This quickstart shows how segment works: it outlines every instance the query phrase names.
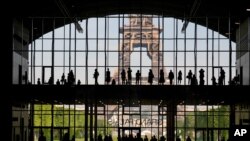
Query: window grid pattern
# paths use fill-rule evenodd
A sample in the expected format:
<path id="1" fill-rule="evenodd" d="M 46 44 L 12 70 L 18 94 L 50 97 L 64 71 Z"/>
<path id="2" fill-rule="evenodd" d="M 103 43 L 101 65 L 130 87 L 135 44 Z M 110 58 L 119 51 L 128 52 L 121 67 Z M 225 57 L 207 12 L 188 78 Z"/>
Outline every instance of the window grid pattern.
<path id="1" fill-rule="evenodd" d="M 63 72 L 67 78 L 68 73 L 72 70 L 75 77 L 74 83 L 76 84 L 79 79 L 82 85 L 90 85 L 94 84 L 93 74 L 95 69 L 99 71 L 99 76 L 98 80 L 99 84 L 105 84 L 106 71 L 109 69 L 111 73 L 111 80 L 115 73 L 119 76 L 116 84 L 121 84 L 120 73 L 123 67 L 120 63 L 120 54 L 127 52 L 120 47 L 126 38 L 121 33 L 121 27 L 128 26 L 130 15 L 123 15 L 113 15 L 102 17 L 91 18 L 81 21 L 80 24 L 84 29 L 84 33 L 79 33 L 76 29 L 74 23 L 69 23 L 69 19 L 65 18 L 31 18 L 23 19 L 23 22 L 27 22 L 32 24 L 32 30 L 31 39 L 34 39 L 36 34 L 43 35 L 34 40 L 29 44 L 28 49 L 20 49 L 16 48 L 12 51 L 19 52 L 28 53 L 29 59 L 29 81 L 33 84 L 37 84 L 38 78 L 45 77 L 45 82 L 48 82 L 49 77 L 52 76 L 54 85 L 58 79 L 60 81 Z M 211 77 L 215 75 L 217 82 L 220 75 L 220 69 L 216 68 L 223 68 L 226 74 L 225 81 L 226 86 L 236 73 L 235 64 L 236 60 L 236 49 L 235 44 L 230 42 L 228 37 L 223 36 L 212 30 L 194 23 L 190 23 L 183 34 L 181 30 L 183 23 L 179 20 L 174 18 L 151 15 L 153 25 L 162 30 L 158 38 L 151 37 L 150 41 L 158 40 L 159 49 L 154 51 L 162 54 L 162 64 L 152 65 L 152 61 L 148 56 L 148 49 L 142 44 L 143 38 L 138 39 L 142 42 L 138 46 L 139 48 L 133 47 L 129 57 L 130 61 L 130 66 L 132 70 L 132 84 L 135 84 L 135 74 L 138 69 L 141 73 L 141 81 L 145 82 L 139 84 L 143 85 L 148 84 L 146 81 L 149 69 L 163 67 L 165 71 L 166 86 L 169 84 L 168 74 L 171 69 L 174 73 L 174 85 L 189 85 L 186 77 L 190 69 L 194 73 L 199 81 L 199 70 L 204 69 L 204 74 L 205 85 L 212 85 Z M 206 17 L 202 18 L 196 18 L 197 21 L 204 21 L 207 25 L 215 19 L 218 23 L 218 31 L 220 31 L 220 24 L 221 18 L 213 18 Z M 45 73 L 45 76 L 42 76 L 43 66 L 52 66 L 51 73 Z M 178 84 L 178 72 L 182 70 L 182 81 Z M 50 26 L 54 29 L 49 32 L 45 32 L 46 26 Z M 63 27 L 56 28 L 57 23 L 65 23 Z M 157 78 L 152 84 L 158 84 Z M 132 37 L 129 42 L 136 41 Z M 141 15 L 142 18 L 149 15 Z M 141 32 L 146 32 L 141 29 Z"/>

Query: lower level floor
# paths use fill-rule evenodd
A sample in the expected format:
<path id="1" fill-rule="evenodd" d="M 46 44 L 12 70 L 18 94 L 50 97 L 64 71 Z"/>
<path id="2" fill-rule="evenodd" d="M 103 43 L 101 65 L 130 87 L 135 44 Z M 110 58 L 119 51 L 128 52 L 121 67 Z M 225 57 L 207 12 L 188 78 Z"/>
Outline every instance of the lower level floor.
<path id="1" fill-rule="evenodd" d="M 4 126 L 4 133 L 8 136 L 10 141 L 40 141 L 41 134 L 48 141 L 66 141 L 70 140 L 83 141 L 127 141 L 131 140 L 158 141 L 179 141 L 187 140 L 189 138 L 193 141 L 224 141 L 229 140 L 234 141 L 238 140 L 243 141 L 249 141 L 250 125 L 250 106 L 249 99 L 246 97 L 249 87 L 239 86 L 234 87 L 222 86 L 223 87 L 199 86 L 195 87 L 177 86 L 170 87 L 166 86 L 147 86 L 143 87 L 129 86 L 76 86 L 72 87 L 58 86 L 17 86 L 12 88 L 14 92 L 8 95 L 10 100 L 3 101 L 4 108 L 0 106 L 3 114 L 1 122 Z"/>
<path id="2" fill-rule="evenodd" d="M 26 141 L 30 140 L 34 141 L 38 141 L 42 133 L 47 140 L 62 141 L 65 137 L 69 139 L 75 138 L 78 141 L 97 141 L 104 140 L 121 141 L 134 140 L 139 138 L 145 141 L 149 140 L 154 141 L 158 140 L 163 141 L 170 141 L 177 139 L 186 140 L 189 136 L 192 141 L 223 141 L 227 140 L 231 137 L 234 130 L 237 125 L 250 126 L 250 105 L 228 105 L 221 103 L 210 105 L 205 102 L 195 105 L 185 104 L 185 100 L 177 104 L 177 105 L 169 101 L 161 100 L 156 105 L 156 101 L 140 101 L 133 99 L 129 99 L 132 101 L 121 100 L 117 100 L 116 103 L 108 103 L 104 100 L 98 100 L 86 100 L 85 103 L 75 100 L 75 104 L 65 104 L 58 102 L 54 102 L 53 104 L 40 101 L 12 107 L 13 122 L 12 123 L 12 137 L 13 141 Z"/>

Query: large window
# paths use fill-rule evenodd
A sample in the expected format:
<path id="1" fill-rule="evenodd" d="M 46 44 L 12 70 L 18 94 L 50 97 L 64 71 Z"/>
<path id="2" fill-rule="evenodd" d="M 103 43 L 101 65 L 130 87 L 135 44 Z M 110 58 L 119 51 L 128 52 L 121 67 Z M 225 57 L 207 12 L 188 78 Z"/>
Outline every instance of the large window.
<path id="1" fill-rule="evenodd" d="M 167 137 L 167 133 L 168 125 L 167 121 L 168 113 L 166 103 L 164 100 L 158 105 L 150 105 L 154 103 L 145 103 L 128 105 L 123 103 L 122 101 L 117 100 L 117 104 L 106 104 L 102 101 L 97 103 L 97 111 L 93 105 L 92 109 L 90 106 L 87 112 L 83 104 L 69 104 L 71 105 L 59 104 L 55 105 L 49 104 L 34 104 L 32 113 L 34 113 L 30 125 L 34 125 L 29 129 L 34 129 L 34 139 L 37 139 L 41 130 L 42 130 L 47 138 L 51 138 L 51 130 L 53 130 L 53 136 L 54 140 L 62 138 L 65 133 L 69 132 L 70 136 L 75 135 L 76 139 L 81 140 L 86 139 L 84 134 L 86 129 L 88 130 L 88 138 L 90 138 L 90 132 L 93 131 L 93 139 L 100 135 L 104 138 L 105 135 L 112 135 L 113 140 L 117 140 L 120 134 L 120 137 L 129 136 L 130 134 L 137 135 L 137 129 L 143 139 L 146 135 L 150 140 L 153 135 L 158 139 L 162 136 Z M 177 106 L 175 117 L 175 137 L 179 136 L 183 141 L 188 136 L 190 136 L 192 140 L 201 140 L 205 138 L 201 135 L 213 134 L 214 139 L 218 140 L 222 137 L 229 138 L 230 114 L 230 109 L 228 105 L 207 105 L 203 104 L 199 105 L 188 105 L 182 104 Z M 87 113 L 88 119 L 86 119 L 86 111 Z M 88 125 L 85 125 L 86 121 Z"/>
<path id="2" fill-rule="evenodd" d="M 222 138 L 222 137 L 227 138 L 229 137 L 229 131 L 230 121 L 229 117 L 230 111 L 229 106 L 225 105 L 205 105 L 202 104 L 198 105 L 178 105 L 177 107 L 176 124 L 176 136 L 179 136 L 183 141 L 188 135 L 193 140 L 202 140 L 207 139 L 208 136 L 212 136 L 215 140 L 218 140 Z"/>
<path id="3" fill-rule="evenodd" d="M 90 85 L 95 84 L 93 76 L 95 68 L 99 71 L 98 84 L 105 84 L 106 71 L 109 69 L 111 73 L 111 80 L 115 79 L 117 84 L 122 84 L 121 73 L 123 67 L 127 73 L 128 66 L 132 71 L 132 85 L 135 83 L 137 69 L 141 72 L 141 85 L 148 84 L 147 79 L 149 69 L 153 69 L 154 77 L 153 84 L 157 85 L 159 77 L 158 71 L 162 68 L 164 72 L 165 84 L 169 85 L 168 75 L 171 69 L 175 76 L 173 80 L 174 84 L 184 85 L 188 85 L 187 75 L 190 69 L 196 76 L 200 85 L 199 74 L 200 69 L 204 69 L 204 85 L 212 85 L 211 76 L 216 78 L 217 84 L 221 73 L 222 68 L 225 72 L 225 85 L 227 85 L 231 74 L 232 79 L 236 74 L 235 69 L 235 43 L 229 41 L 228 37 L 223 36 L 218 33 L 222 27 L 221 21 L 227 19 L 203 17 L 190 20 L 198 23 L 190 22 L 184 32 L 182 29 L 183 24 L 182 20 L 170 17 L 165 17 L 153 15 L 130 15 L 126 14 L 122 15 L 113 15 L 85 19 L 78 21 L 84 32 L 80 33 L 76 28 L 74 23 L 70 23 L 70 20 L 66 18 L 33 18 L 21 19 L 24 26 L 26 22 L 32 25 L 30 37 L 33 41 L 29 45 L 28 50 L 21 47 L 21 52 L 28 53 L 28 58 L 29 66 L 28 75 L 29 81 L 33 84 L 37 84 L 38 78 L 43 79 L 45 84 L 53 74 L 52 83 L 56 85 L 57 79 L 62 85 L 61 77 L 64 72 L 66 80 L 69 72 L 72 70 L 75 78 L 74 82 L 76 85 L 79 79 L 82 85 Z M 214 31 L 205 26 L 211 23 L 218 23 Z M 51 73 L 47 72 L 43 75 L 43 67 L 52 67 Z M 177 83 L 178 71 L 182 71 L 182 81 Z M 13 50 L 20 52 L 20 47 Z M 202 22 L 204 26 L 198 25 Z"/>

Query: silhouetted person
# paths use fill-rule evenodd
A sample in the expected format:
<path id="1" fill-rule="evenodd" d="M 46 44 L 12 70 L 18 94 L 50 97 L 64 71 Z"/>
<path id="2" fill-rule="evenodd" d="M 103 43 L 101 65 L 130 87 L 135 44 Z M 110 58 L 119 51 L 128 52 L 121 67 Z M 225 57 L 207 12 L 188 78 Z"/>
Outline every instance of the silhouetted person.
<path id="1" fill-rule="evenodd" d="M 130 67 L 129 67 L 127 71 L 128 80 L 127 78 L 128 85 L 133 84 L 131 83 L 132 79 L 132 71 Z"/>
<path id="2" fill-rule="evenodd" d="M 99 73 L 96 68 L 93 75 L 93 77 L 95 80 L 95 85 L 98 85 L 98 79 Z"/>
<path id="3" fill-rule="evenodd" d="M 23 77 L 24 80 L 26 85 L 29 84 L 27 71 L 25 71 L 25 75 Z"/>
<path id="4" fill-rule="evenodd" d="M 152 69 L 150 69 L 148 75 L 148 84 L 149 82 L 151 86 L 153 82 L 154 75 L 152 71 Z"/>
<path id="5" fill-rule="evenodd" d="M 160 141 L 165 141 L 165 137 L 163 136 L 161 136 L 160 139 Z"/>
<path id="6" fill-rule="evenodd" d="M 178 79 L 177 77 L 178 81 L 178 84 L 181 84 L 182 78 L 182 74 L 181 69 L 178 73 Z"/>
<path id="7" fill-rule="evenodd" d="M 68 73 L 67 78 L 67 83 L 65 84 L 70 85 L 71 85 L 70 73 Z"/>
<path id="8" fill-rule="evenodd" d="M 75 78 L 73 72 L 73 70 L 71 70 L 68 74 L 68 83 L 69 85 L 73 85 L 75 82 Z"/>
<path id="9" fill-rule="evenodd" d="M 60 82 L 58 78 L 56 84 L 56 85 L 60 85 Z"/>
<path id="10" fill-rule="evenodd" d="M 81 85 L 81 81 L 78 79 L 77 85 Z"/>
<path id="11" fill-rule="evenodd" d="M 124 69 L 123 69 L 121 73 L 122 84 L 125 85 L 126 84 L 125 80 L 126 82 L 126 73 Z"/>
<path id="12" fill-rule="evenodd" d="M 115 79 L 112 79 L 112 85 L 116 85 L 116 83 Z"/>
<path id="13" fill-rule="evenodd" d="M 238 75 L 234 77 L 235 85 L 239 84 L 240 77 L 239 74 Z"/>
<path id="14" fill-rule="evenodd" d="M 177 135 L 176 141 L 181 141 L 180 137 L 178 136 Z"/>
<path id="15" fill-rule="evenodd" d="M 164 72 L 162 68 L 160 71 L 159 80 L 159 84 L 162 85 L 166 82 L 165 81 Z"/>
<path id="16" fill-rule="evenodd" d="M 193 75 L 191 70 L 190 69 L 187 76 L 188 80 L 188 85 L 192 84 L 191 83 L 192 75 Z"/>
<path id="17" fill-rule="evenodd" d="M 133 141 L 134 139 L 133 140 L 133 135 L 131 134 L 129 134 L 128 141 Z"/>
<path id="18" fill-rule="evenodd" d="M 68 132 L 64 134 L 63 139 L 62 141 L 69 141 L 69 133 Z"/>
<path id="19" fill-rule="evenodd" d="M 105 135 L 104 140 L 105 141 L 109 141 L 108 135 Z"/>
<path id="20" fill-rule="evenodd" d="M 191 141 L 191 139 L 189 135 L 186 140 L 187 141 Z"/>
<path id="21" fill-rule="evenodd" d="M 232 81 L 228 84 L 233 85 L 238 85 L 239 83 L 238 84 L 239 80 L 239 75 L 235 76 L 234 76 L 233 80 L 230 80 Z"/>
<path id="22" fill-rule="evenodd" d="M 97 141 L 103 141 L 102 136 L 100 133 L 97 138 Z"/>
<path id="23" fill-rule="evenodd" d="M 170 81 L 170 84 L 171 86 L 174 78 L 174 72 L 173 74 L 172 70 L 170 70 L 168 77 Z"/>
<path id="24" fill-rule="evenodd" d="M 150 141 L 157 141 L 157 140 L 155 136 L 154 134 L 153 138 L 152 136 Z"/>
<path id="25" fill-rule="evenodd" d="M 220 74 L 222 81 L 222 85 L 225 85 L 225 72 L 223 68 L 221 68 Z"/>
<path id="26" fill-rule="evenodd" d="M 65 80 L 65 74 L 63 73 L 61 77 L 61 84 L 64 84 Z"/>
<path id="27" fill-rule="evenodd" d="M 137 138 L 134 139 L 137 141 L 143 141 L 143 139 L 141 137 L 140 133 L 137 133 Z"/>
<path id="28" fill-rule="evenodd" d="M 109 133 L 108 140 L 109 141 L 113 141 L 112 137 Z"/>
<path id="29" fill-rule="evenodd" d="M 204 85 L 204 81 L 205 83 L 204 78 L 204 70 L 202 69 L 199 70 L 200 76 L 199 75 L 200 81 L 200 85 Z"/>
<path id="30" fill-rule="evenodd" d="M 139 85 L 141 78 L 141 74 L 139 70 L 137 70 L 136 75 L 136 85 Z"/>
<path id="31" fill-rule="evenodd" d="M 108 85 L 109 85 L 109 84 L 111 80 L 111 78 L 109 68 L 108 68 L 106 72 L 106 76 L 105 80 Z"/>
<path id="32" fill-rule="evenodd" d="M 225 141 L 225 137 L 223 135 L 221 138 L 221 141 Z"/>
<path id="33" fill-rule="evenodd" d="M 212 79 L 212 84 L 213 86 L 217 85 L 216 79 L 213 75 L 212 77 L 211 81 Z"/>
<path id="34" fill-rule="evenodd" d="M 126 134 L 123 138 L 122 136 L 122 141 L 129 141 L 129 138 Z"/>
<path id="35" fill-rule="evenodd" d="M 73 135 L 71 141 L 75 141 L 75 135 Z"/>
<path id="36" fill-rule="evenodd" d="M 148 141 L 148 138 L 146 134 L 143 141 Z"/>
<path id="37" fill-rule="evenodd" d="M 46 136 L 45 138 L 44 134 L 42 130 L 38 139 L 38 141 L 46 141 Z"/>
<path id="38" fill-rule="evenodd" d="M 193 77 L 191 79 L 191 85 L 197 85 L 198 84 L 197 79 L 195 74 L 193 74 Z"/>
<path id="39" fill-rule="evenodd" d="M 49 79 L 48 83 L 49 85 L 53 85 L 53 80 L 52 75 Z"/>
<path id="40" fill-rule="evenodd" d="M 37 84 L 37 85 L 41 85 L 40 77 L 39 79 L 38 77 Z"/>
<path id="41" fill-rule="evenodd" d="M 218 81 L 218 85 L 223 85 L 223 80 L 222 76 L 219 76 Z"/>

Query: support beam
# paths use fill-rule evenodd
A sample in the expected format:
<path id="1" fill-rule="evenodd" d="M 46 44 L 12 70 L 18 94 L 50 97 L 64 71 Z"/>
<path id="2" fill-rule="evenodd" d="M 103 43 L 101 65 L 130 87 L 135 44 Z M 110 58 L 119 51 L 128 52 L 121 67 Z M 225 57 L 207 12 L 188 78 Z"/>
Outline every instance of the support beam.
<path id="1" fill-rule="evenodd" d="M 167 105 L 167 141 L 174 141 L 175 139 L 175 119 L 176 109 L 176 105 L 175 105 L 173 100 L 171 100 Z"/>

